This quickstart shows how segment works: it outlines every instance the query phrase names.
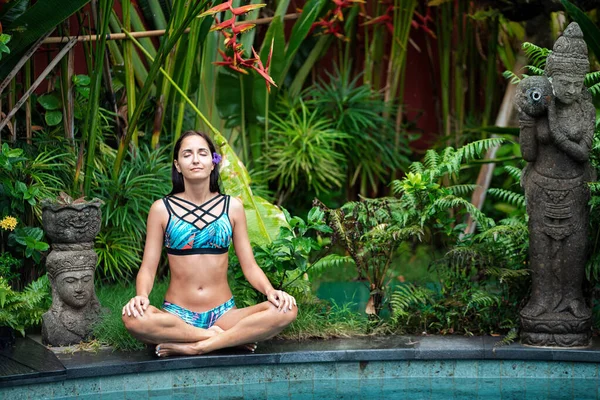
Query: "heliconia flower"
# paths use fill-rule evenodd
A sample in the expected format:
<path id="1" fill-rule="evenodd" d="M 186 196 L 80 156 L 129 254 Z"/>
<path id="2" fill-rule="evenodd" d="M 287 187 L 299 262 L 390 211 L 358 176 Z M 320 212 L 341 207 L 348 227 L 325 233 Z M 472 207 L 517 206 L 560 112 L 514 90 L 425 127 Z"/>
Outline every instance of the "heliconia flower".
<path id="1" fill-rule="evenodd" d="M 320 32 L 316 35 L 334 35 L 339 39 L 345 41 L 349 41 L 349 39 L 343 35 L 341 25 L 344 20 L 343 9 L 353 6 L 355 4 L 364 4 L 365 0 L 331 0 L 335 5 L 334 9 L 327 12 L 324 17 L 319 20 L 319 21 L 312 24 L 310 31 L 311 32 L 317 27 L 321 27 L 324 29 Z"/>
<path id="2" fill-rule="evenodd" d="M 428 27 L 428 22 L 433 22 L 433 19 L 431 15 L 431 7 L 428 7 L 425 16 L 422 16 L 419 12 L 415 11 L 414 13 L 415 17 L 411 23 L 412 26 L 416 29 L 422 29 L 425 33 L 429 34 L 432 38 L 436 39 L 437 37 L 433 31 Z M 420 19 L 420 23 L 415 20 Z"/>
<path id="3" fill-rule="evenodd" d="M 262 63 L 259 57 L 254 48 L 251 49 L 256 59 L 256 64 L 258 64 L 258 68 L 256 65 L 250 67 L 255 70 L 260 75 L 265 79 L 267 90 L 270 94 L 270 85 L 277 87 L 276 83 L 275 83 L 270 75 L 269 76 L 268 69 L 270 64 L 273 48 L 273 42 L 272 40 L 270 52 L 267 63 L 267 67 L 265 68 Z"/>
<path id="4" fill-rule="evenodd" d="M 245 23 L 233 26 L 232 25 L 232 30 L 234 34 L 237 34 L 245 32 L 251 29 L 255 26 L 255 24 L 249 23 Z"/>
<path id="5" fill-rule="evenodd" d="M 237 72 L 245 74 L 249 73 L 247 69 L 253 69 L 263 77 L 269 91 L 271 84 L 276 86 L 273 80 L 268 74 L 273 48 L 273 43 L 271 43 L 271 48 L 267 62 L 267 67 L 265 68 L 260 59 L 252 47 L 254 58 L 244 58 L 244 52 L 242 48 L 242 44 L 237 42 L 237 36 L 253 28 L 256 24 L 248 23 L 235 24 L 237 16 L 262 7 L 267 4 L 253 4 L 236 8 L 232 8 L 232 1 L 230 0 L 208 10 L 199 16 L 211 15 L 225 11 L 230 11 L 234 17 L 220 23 L 215 17 L 217 24 L 211 28 L 211 31 L 220 31 L 224 38 L 224 46 L 232 52 L 231 56 L 219 49 L 218 51 L 223 59 L 212 64 L 225 66 Z"/>
<path id="6" fill-rule="evenodd" d="M 229 19 L 217 24 L 218 25 L 213 25 L 210 30 L 211 31 L 219 31 L 226 28 L 233 27 L 235 23 L 235 17 L 233 17 Z"/>
<path id="7" fill-rule="evenodd" d="M 232 6 L 232 0 L 229 0 L 212 8 L 199 15 L 198 18 L 201 18 L 206 16 L 211 15 L 225 11 L 230 10 Z"/>
<path id="8" fill-rule="evenodd" d="M 370 19 L 370 20 L 362 24 L 363 26 L 379 24 L 385 24 L 390 34 L 394 34 L 393 18 L 386 12 L 386 14 L 384 14 L 378 17 Z"/>
<path id="9" fill-rule="evenodd" d="M 235 16 L 240 15 L 246 13 L 255 9 L 261 8 L 267 5 L 265 4 L 251 4 L 249 5 L 243 6 L 235 8 L 231 8 L 230 10 Z"/>
<path id="10" fill-rule="evenodd" d="M 271 60 L 272 58 L 274 43 L 274 39 L 272 39 L 270 47 L 269 55 L 268 56 L 266 65 L 266 69 L 267 71 L 270 67 Z"/>

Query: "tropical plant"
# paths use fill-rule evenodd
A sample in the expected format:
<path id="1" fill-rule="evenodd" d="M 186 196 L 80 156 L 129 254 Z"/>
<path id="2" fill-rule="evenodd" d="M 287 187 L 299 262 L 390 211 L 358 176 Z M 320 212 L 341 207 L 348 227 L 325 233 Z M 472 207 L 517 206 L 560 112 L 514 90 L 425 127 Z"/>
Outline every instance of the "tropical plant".
<path id="1" fill-rule="evenodd" d="M 41 200 L 55 196 L 60 190 L 64 190 L 70 186 L 69 179 L 69 173 L 72 169 L 72 165 L 65 160 L 69 155 L 68 151 L 42 144 L 24 148 L 30 152 L 40 152 L 35 156 L 31 156 L 22 148 L 11 148 L 7 143 L 3 143 L 0 152 L 0 215 L 3 219 L 0 225 L 0 248 L 11 253 L 16 258 L 26 260 L 22 271 L 23 285 L 39 276 L 40 265 L 43 253 L 50 247 L 44 240 L 44 233 L 40 227 L 41 215 Z M 11 219 L 12 223 L 6 223 L 7 219 Z"/>
<path id="2" fill-rule="evenodd" d="M 41 322 L 43 313 L 47 311 L 51 304 L 50 285 L 46 275 L 31 283 L 22 291 L 14 291 L 9 284 L 6 278 L 0 275 L 0 326 L 8 326 L 18 331 L 25 337 L 25 329 L 34 326 L 38 326 Z"/>
<path id="3" fill-rule="evenodd" d="M 310 110 L 307 104 L 300 100 L 298 110 L 294 107 L 290 107 L 287 102 L 281 102 L 279 112 L 271 114 L 271 126 L 268 140 L 265 145 L 268 151 L 264 156 L 263 164 L 269 179 L 277 182 L 277 196 L 279 205 L 299 186 L 317 193 L 342 186 L 344 177 L 345 159 L 342 150 L 350 136 L 333 128 L 329 121 L 320 116 L 316 109 Z"/>
<path id="4" fill-rule="evenodd" d="M 442 258 L 433 263 L 430 267 L 438 278 L 435 287 L 418 287 L 412 284 L 400 286 L 391 296 L 392 316 L 392 325 L 401 332 L 411 332 L 480 334 L 505 333 L 519 326 L 518 310 L 522 307 L 523 293 L 527 291 L 529 271 L 526 269 L 529 243 L 524 195 L 520 192 L 492 187 L 488 194 L 511 207 L 511 216 L 494 223 L 479 223 L 480 232 L 474 235 L 455 236 L 450 229 L 445 232 L 456 241 L 448 243 L 448 250 Z M 522 172 L 517 168 L 506 166 L 506 170 L 519 181 Z M 480 221 L 486 218 L 482 215 Z"/>
<path id="5" fill-rule="evenodd" d="M 293 293 L 305 293 L 310 292 L 307 277 L 307 273 L 325 268 L 335 264 L 331 254 L 321 258 L 324 249 L 328 248 L 329 242 L 319 235 L 332 233 L 331 228 L 324 222 L 324 212 L 317 208 L 312 208 L 308 214 L 306 221 L 299 217 L 293 217 L 284 209 L 287 225 L 282 226 L 276 239 L 267 244 L 253 244 L 253 253 L 256 260 L 276 289 L 284 289 Z M 238 259 L 232 256 L 231 266 L 229 270 L 230 280 L 237 304 L 249 305 L 254 304 L 263 298 L 250 285 L 244 277 Z"/>
<path id="6" fill-rule="evenodd" d="M 154 201 L 163 197 L 170 191 L 170 167 L 169 156 L 165 148 L 157 150 L 151 150 L 143 146 L 138 152 L 136 156 L 131 158 L 131 162 L 126 163 L 116 178 L 111 175 L 113 170 L 109 169 L 104 173 L 97 172 L 95 180 L 96 184 L 93 190 L 93 195 L 103 200 L 102 211 L 102 230 L 96 239 L 95 249 L 99 256 L 97 269 L 100 279 L 114 281 L 130 277 L 132 273 L 139 268 L 145 235 L 146 219 L 151 206 Z M 114 152 L 105 155 L 108 166 L 114 159 Z"/>
<path id="7" fill-rule="evenodd" d="M 56 126 L 63 122 L 63 112 L 65 105 L 60 95 L 61 89 L 59 84 L 55 91 L 44 94 L 37 98 L 37 102 L 41 105 L 44 110 L 44 122 L 50 127 Z M 86 75 L 74 75 L 72 78 L 72 85 L 75 95 L 68 100 L 73 102 L 74 113 L 73 115 L 76 120 L 83 122 L 85 115 L 85 111 L 88 107 L 87 103 L 90 93 L 90 78 Z"/>
<path id="8" fill-rule="evenodd" d="M 328 80 L 321 80 L 305 93 L 311 99 L 306 102 L 322 116 L 329 120 L 332 128 L 348 135 L 345 141 L 346 145 L 341 148 L 347 160 L 348 186 L 353 186 L 358 182 L 360 195 L 367 196 L 367 190 L 374 195 L 378 193 L 378 185 L 393 175 L 395 171 L 402 170 L 408 165 L 409 141 L 406 135 L 397 136 L 394 124 L 394 114 L 390 114 L 391 104 L 385 101 L 383 94 L 376 92 L 367 84 L 359 84 L 361 74 L 351 78 L 349 66 L 340 69 L 336 67 L 333 74 L 327 73 Z"/>
<path id="9" fill-rule="evenodd" d="M 442 233 L 445 240 L 451 243 L 464 231 L 464 225 L 460 223 L 462 213 L 468 212 L 480 227 L 484 229 L 494 225 L 494 221 L 487 217 L 462 196 L 467 194 L 474 189 L 474 185 L 461 184 L 459 180 L 461 169 L 475 158 L 480 157 L 492 146 L 499 146 L 505 140 L 497 137 L 473 142 L 457 149 L 448 147 L 439 152 L 428 150 L 422 162 L 415 162 L 409 166 L 410 172 L 401 180 L 394 180 L 391 184 L 394 193 L 401 196 L 402 205 L 404 212 L 402 216 L 403 225 L 414 223 L 424 229 L 427 239 L 438 233 Z"/>
<path id="10" fill-rule="evenodd" d="M 9 284 L 13 281 L 19 280 L 20 275 L 20 271 L 23 264 L 22 260 L 14 257 L 7 251 L 3 251 L 0 255 L 0 274 Z M 0 224 L 2 223 L 0 220 Z"/>
<path id="11" fill-rule="evenodd" d="M 332 242 L 342 247 L 350 255 L 337 261 L 354 263 L 358 273 L 358 278 L 366 282 L 370 291 L 370 295 L 366 311 L 370 316 L 378 316 L 383 306 L 389 278 L 387 274 L 397 249 L 404 241 L 420 237 L 422 233 L 421 228 L 416 225 L 402 225 L 402 215 L 401 200 L 391 197 L 375 199 L 364 199 L 359 202 L 350 202 L 338 209 L 333 210 L 316 200 L 318 207 L 326 213 L 328 225 L 333 229 Z"/>

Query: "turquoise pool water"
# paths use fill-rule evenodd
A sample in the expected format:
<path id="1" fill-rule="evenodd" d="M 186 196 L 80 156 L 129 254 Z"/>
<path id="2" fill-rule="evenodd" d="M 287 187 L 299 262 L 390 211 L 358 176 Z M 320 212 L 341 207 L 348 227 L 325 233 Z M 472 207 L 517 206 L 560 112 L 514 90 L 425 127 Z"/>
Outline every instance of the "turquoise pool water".
<path id="1" fill-rule="evenodd" d="M 0 399 L 12 400 L 33 399 L 211 399 L 217 400 L 232 399 L 392 399 L 429 400 L 467 399 L 599 399 L 598 363 L 476 360 L 461 360 L 435 361 L 407 360 L 403 361 L 387 361 L 289 364 L 202 368 L 67 380 L 59 382 L 0 389 Z"/>

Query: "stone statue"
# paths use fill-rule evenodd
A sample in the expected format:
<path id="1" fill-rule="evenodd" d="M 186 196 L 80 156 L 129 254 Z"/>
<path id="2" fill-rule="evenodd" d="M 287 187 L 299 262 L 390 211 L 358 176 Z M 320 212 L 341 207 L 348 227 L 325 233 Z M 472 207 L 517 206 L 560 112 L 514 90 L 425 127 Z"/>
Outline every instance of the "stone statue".
<path id="1" fill-rule="evenodd" d="M 92 329 L 100 314 L 100 304 L 95 294 L 94 285 L 94 278 L 97 256 L 94 250 L 82 250 L 80 251 L 52 251 L 48 257 L 46 263 L 48 274 L 52 288 L 52 307 L 43 316 L 42 335 L 44 343 L 59 346 L 78 343 L 89 338 Z"/>
<path id="2" fill-rule="evenodd" d="M 526 196 L 530 239 L 529 259 L 532 272 L 532 287 L 531 298 L 521 312 L 522 342 L 529 345 L 570 347 L 589 345 L 591 337 L 591 312 L 583 296 L 582 289 L 587 253 L 589 182 L 595 179 L 589 159 L 595 124 L 595 112 L 590 93 L 584 85 L 584 78 L 589 69 L 588 53 L 580 27 L 573 21 L 556 42 L 546 64 L 545 75 L 526 78 L 519 84 L 516 101 L 520 118 L 520 142 L 523 158 L 529 163 L 523 172 L 522 181 Z"/>
<path id="3" fill-rule="evenodd" d="M 42 330 L 43 343 L 57 346 L 75 344 L 89 338 L 93 328 L 101 313 L 101 307 L 94 290 L 94 275 L 98 256 L 93 249 L 93 241 L 100 228 L 100 203 L 85 203 L 64 205 L 44 204 L 43 209 L 43 223 L 46 234 L 52 240 L 52 252 L 47 256 L 46 267 L 52 290 L 52 307 L 43 315 Z"/>

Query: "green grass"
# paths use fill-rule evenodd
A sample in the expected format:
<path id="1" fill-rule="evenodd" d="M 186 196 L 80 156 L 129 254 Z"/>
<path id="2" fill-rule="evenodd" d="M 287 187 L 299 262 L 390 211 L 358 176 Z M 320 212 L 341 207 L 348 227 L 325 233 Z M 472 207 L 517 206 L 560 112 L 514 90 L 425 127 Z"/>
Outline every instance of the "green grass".
<path id="1" fill-rule="evenodd" d="M 313 297 L 313 301 L 305 301 L 298 304 L 299 310 L 298 317 L 291 325 L 278 335 L 280 338 L 301 340 L 311 338 L 317 338 L 324 339 L 338 337 L 348 337 L 366 334 L 369 325 L 368 320 L 365 316 L 352 310 L 351 304 L 346 304 L 340 305 L 334 304 L 330 306 L 325 302 Z"/>
<path id="2" fill-rule="evenodd" d="M 121 319 L 123 306 L 135 295 L 135 287 L 132 285 L 125 287 L 118 285 L 104 285 L 97 288 L 96 292 L 101 304 L 106 311 L 101 320 L 94 330 L 94 337 L 102 344 L 111 346 L 116 350 L 128 351 L 144 349 L 145 345 L 134 338 L 127 332 Z M 163 281 L 155 284 L 150 296 L 150 302 L 154 307 L 161 308 L 165 293 L 168 286 L 168 281 Z"/>

